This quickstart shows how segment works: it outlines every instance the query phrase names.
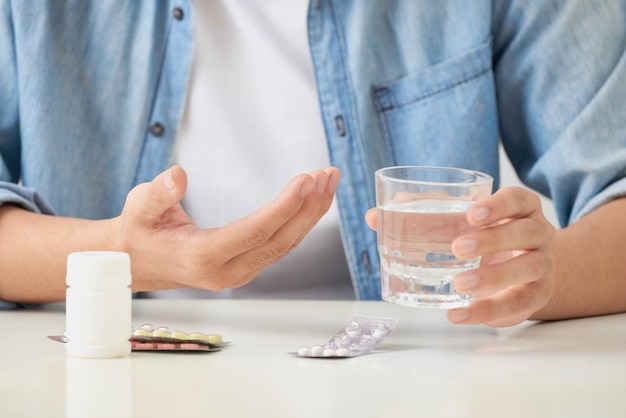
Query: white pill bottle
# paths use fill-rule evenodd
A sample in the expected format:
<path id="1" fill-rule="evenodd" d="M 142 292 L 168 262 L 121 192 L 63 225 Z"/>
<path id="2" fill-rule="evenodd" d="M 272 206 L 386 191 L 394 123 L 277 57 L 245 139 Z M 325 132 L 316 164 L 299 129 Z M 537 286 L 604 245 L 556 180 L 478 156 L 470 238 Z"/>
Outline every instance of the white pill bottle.
<path id="1" fill-rule="evenodd" d="M 68 356 L 86 358 L 112 358 L 129 356 L 131 350 L 130 338 L 132 323 L 132 306 L 130 258 L 128 253 L 104 251 L 73 252 L 67 257 L 66 296 L 66 352 Z"/>

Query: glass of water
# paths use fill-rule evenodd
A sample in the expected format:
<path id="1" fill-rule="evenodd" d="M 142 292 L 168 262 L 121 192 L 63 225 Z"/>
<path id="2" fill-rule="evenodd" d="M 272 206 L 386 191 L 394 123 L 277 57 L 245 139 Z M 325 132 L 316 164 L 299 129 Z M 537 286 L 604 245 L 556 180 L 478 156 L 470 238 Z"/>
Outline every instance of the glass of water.
<path id="1" fill-rule="evenodd" d="M 475 202 L 488 196 L 492 191 L 493 178 L 486 174 L 471 170 L 457 168 L 416 166 L 397 166 L 380 169 L 375 173 L 378 216 L 378 246 L 381 262 L 382 297 L 386 301 L 410 307 L 423 307 L 452 308 L 466 306 L 473 302 L 473 295 L 459 294 L 454 289 L 453 280 L 458 273 L 478 267 L 481 257 L 463 260 L 458 259 L 452 254 L 451 243 L 457 237 L 471 232 L 475 229 L 466 220 L 467 209 Z"/>

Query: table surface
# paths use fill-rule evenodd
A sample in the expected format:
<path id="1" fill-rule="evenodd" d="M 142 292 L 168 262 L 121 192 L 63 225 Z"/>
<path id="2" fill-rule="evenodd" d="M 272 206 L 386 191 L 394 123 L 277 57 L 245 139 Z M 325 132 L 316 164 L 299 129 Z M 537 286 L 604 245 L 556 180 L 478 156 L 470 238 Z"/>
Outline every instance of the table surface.
<path id="1" fill-rule="evenodd" d="M 220 352 L 193 353 L 135 352 L 125 359 L 89 360 L 66 357 L 64 344 L 48 340 L 46 336 L 63 333 L 65 322 L 64 304 L 54 304 L 36 310 L 0 311 L 0 417 L 187 417 L 206 416 L 235 417 L 543 417 L 626 417 L 626 314 L 544 323 L 527 322 L 516 327 L 497 329 L 484 326 L 455 326 L 446 321 L 444 311 L 401 307 L 384 302 L 322 301 L 165 300 L 134 300 L 133 305 L 133 326 L 149 323 L 189 332 L 218 333 L 232 343 Z M 372 354 L 346 359 L 300 358 L 287 354 L 304 345 L 322 344 L 332 337 L 352 314 L 398 318 L 398 326 Z"/>

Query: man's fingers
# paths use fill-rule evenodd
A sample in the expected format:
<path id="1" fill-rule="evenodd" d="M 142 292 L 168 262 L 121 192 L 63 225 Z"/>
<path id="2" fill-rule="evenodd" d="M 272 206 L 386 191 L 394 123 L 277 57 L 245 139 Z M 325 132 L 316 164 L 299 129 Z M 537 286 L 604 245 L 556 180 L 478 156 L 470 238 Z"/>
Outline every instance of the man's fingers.
<path id="1" fill-rule="evenodd" d="M 327 171 L 314 171 L 312 175 L 315 182 L 315 186 L 306 197 L 299 211 L 291 218 L 286 221 L 264 244 L 255 247 L 228 262 L 227 268 L 229 277 L 247 276 L 249 272 L 265 267 L 285 255 L 292 249 L 297 246 L 319 219 L 330 207 L 338 179 L 335 177 L 339 175 L 338 170 L 334 169 Z"/>
<path id="2" fill-rule="evenodd" d="M 209 231 L 213 246 L 217 249 L 218 263 L 224 263 L 233 258 L 254 248 L 264 245 L 279 229 L 299 212 L 306 199 L 310 194 L 314 193 L 315 183 L 313 177 L 307 174 L 300 174 L 292 179 L 273 201 L 257 210 L 247 217 L 235 221 L 223 227 L 218 232 Z"/>
<path id="3" fill-rule="evenodd" d="M 527 218 L 534 217 L 538 215 L 543 217 L 542 207 L 541 202 L 537 194 L 529 191 L 520 187 L 507 187 L 499 190 L 492 195 L 476 203 L 468 209 L 468 221 L 475 226 L 485 226 L 504 219 L 519 218 Z"/>
<path id="4" fill-rule="evenodd" d="M 372 208 L 367 211 L 365 216 L 365 220 L 370 229 L 377 231 L 378 212 L 377 208 Z"/>
<path id="5" fill-rule="evenodd" d="M 323 177 L 317 177 L 313 174 L 316 179 L 316 183 L 320 189 L 318 190 L 322 196 L 317 215 L 314 216 L 306 227 L 301 231 L 300 235 L 292 244 L 292 249 L 297 246 L 317 223 L 323 215 L 327 213 L 333 201 L 336 189 L 340 179 L 341 175 L 340 171 L 334 167 L 330 167 L 323 171 L 321 176 L 327 176 L 327 180 L 324 181 Z"/>
<path id="6" fill-rule="evenodd" d="M 454 283 L 454 287 L 458 292 L 473 294 L 478 299 L 483 299 L 494 295 L 502 290 L 512 286 L 531 282 L 539 280 L 552 273 L 554 262 L 552 258 L 542 252 L 530 251 L 521 254 L 506 261 L 492 264 L 481 265 L 479 268 L 458 274 L 455 278 Z"/>
<path id="7" fill-rule="evenodd" d="M 526 319 L 534 312 L 544 306 L 551 293 L 552 282 L 548 278 L 524 284 L 510 287 L 490 298 L 476 301 L 470 307 L 449 310 L 447 314 L 449 320 L 454 323 L 461 324 L 485 324 L 496 327 L 505 327 L 518 324 Z"/>
<path id="8" fill-rule="evenodd" d="M 546 228 L 547 221 L 540 219 L 532 218 L 514 219 L 509 222 L 478 230 L 470 234 L 467 234 L 457 238 L 452 242 L 452 251 L 457 257 L 466 259 L 482 255 L 505 251 L 520 250 L 532 250 L 543 247 L 554 233 L 554 228 Z"/>
<path id="9" fill-rule="evenodd" d="M 306 198 L 297 214 L 282 225 L 266 243 L 265 245 L 254 248 L 232 262 L 234 268 L 245 272 L 260 265 L 267 265 L 275 261 L 286 254 L 298 244 L 316 223 L 320 215 L 320 209 L 327 195 L 329 175 L 325 172 L 320 170 L 312 173 L 315 183 L 315 187 Z"/>

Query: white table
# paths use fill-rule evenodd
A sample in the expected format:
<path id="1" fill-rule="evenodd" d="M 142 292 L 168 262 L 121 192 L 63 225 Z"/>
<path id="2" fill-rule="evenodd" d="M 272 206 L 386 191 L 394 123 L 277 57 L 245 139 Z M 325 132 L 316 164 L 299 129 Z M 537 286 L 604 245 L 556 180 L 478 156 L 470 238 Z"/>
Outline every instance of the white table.
<path id="1" fill-rule="evenodd" d="M 445 311 L 407 308 L 381 302 L 249 301 L 209 300 L 134 300 L 133 324 L 166 325 L 175 330 L 219 333 L 232 344 L 220 352 L 183 354 L 179 353 L 133 352 L 129 358 L 110 360 L 80 360 L 66 357 L 64 344 L 48 340 L 46 336 L 63 332 L 65 321 L 64 305 L 58 304 L 36 310 L 0 311 L 0 417 L 247 417 L 482 417 L 626 417 L 626 314 L 548 323 L 527 323 L 503 330 L 480 326 L 453 326 L 445 320 Z M 398 317 L 398 325 L 376 352 L 360 357 L 339 360 L 298 358 L 286 354 L 301 346 L 326 342 L 351 315 Z"/>

